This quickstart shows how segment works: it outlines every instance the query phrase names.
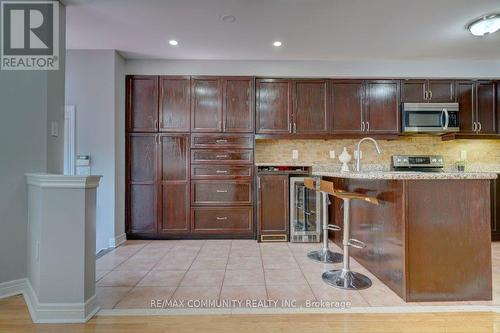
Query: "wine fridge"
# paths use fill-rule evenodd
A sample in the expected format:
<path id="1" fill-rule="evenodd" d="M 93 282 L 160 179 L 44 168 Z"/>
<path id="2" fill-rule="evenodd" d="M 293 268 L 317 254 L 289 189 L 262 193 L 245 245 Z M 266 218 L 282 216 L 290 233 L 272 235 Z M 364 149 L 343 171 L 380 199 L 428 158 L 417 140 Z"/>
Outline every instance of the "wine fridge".
<path id="1" fill-rule="evenodd" d="M 304 177 L 290 177 L 290 242 L 297 242 L 305 243 L 310 242 L 320 242 L 321 226 L 321 202 L 320 193 L 306 188 L 304 184 Z"/>

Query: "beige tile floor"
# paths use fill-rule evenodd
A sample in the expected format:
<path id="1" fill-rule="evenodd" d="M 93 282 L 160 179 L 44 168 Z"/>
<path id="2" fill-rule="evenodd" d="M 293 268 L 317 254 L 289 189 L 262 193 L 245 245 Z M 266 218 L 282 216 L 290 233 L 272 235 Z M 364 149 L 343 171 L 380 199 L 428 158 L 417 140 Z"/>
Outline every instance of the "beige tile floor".
<path id="1" fill-rule="evenodd" d="M 278 302 L 269 305 L 278 307 L 303 306 L 308 301 L 339 301 L 333 306 L 362 307 L 438 305 L 500 305 L 500 243 L 492 243 L 493 260 L 494 300 L 485 302 L 406 303 L 380 281 L 355 261 L 350 262 L 352 269 L 366 275 L 372 279 L 373 285 L 368 289 L 360 291 L 346 291 L 330 287 L 321 280 L 321 273 L 327 270 L 340 268 L 341 264 L 325 265 L 312 262 L 305 256 L 308 251 L 320 248 L 319 244 L 271 243 L 258 243 L 253 240 L 186 240 L 146 241 L 132 240 L 99 258 L 96 264 L 97 297 L 102 309 L 126 309 L 151 308 L 151 300 L 175 301 L 177 306 L 185 307 L 188 300 L 251 300 L 255 302 L 271 299 Z M 247 302 L 233 305 L 244 307 Z"/>

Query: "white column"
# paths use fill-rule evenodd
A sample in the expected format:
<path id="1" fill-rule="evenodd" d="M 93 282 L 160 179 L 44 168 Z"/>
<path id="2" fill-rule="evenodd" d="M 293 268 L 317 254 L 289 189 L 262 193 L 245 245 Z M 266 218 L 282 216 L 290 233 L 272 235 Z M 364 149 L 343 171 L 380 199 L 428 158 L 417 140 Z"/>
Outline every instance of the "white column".
<path id="1" fill-rule="evenodd" d="M 87 322 L 99 309 L 95 294 L 96 192 L 101 176 L 70 176 L 47 174 L 26 174 L 28 187 L 28 212 L 27 289 L 25 295 L 33 322 Z"/>

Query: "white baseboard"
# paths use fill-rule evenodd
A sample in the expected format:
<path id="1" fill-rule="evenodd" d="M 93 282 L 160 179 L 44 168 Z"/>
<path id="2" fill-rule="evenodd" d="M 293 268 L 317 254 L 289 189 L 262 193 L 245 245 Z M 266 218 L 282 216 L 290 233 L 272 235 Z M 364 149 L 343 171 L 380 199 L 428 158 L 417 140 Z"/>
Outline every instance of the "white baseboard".
<path id="1" fill-rule="evenodd" d="M 95 295 L 84 303 L 40 303 L 37 296 L 30 283 L 26 278 L 7 282 L 0 284 L 0 298 L 4 298 L 22 294 L 24 298 L 33 322 L 36 323 L 85 323 L 95 315 L 100 309 Z"/>
<path id="2" fill-rule="evenodd" d="M 111 248 L 115 248 L 122 244 L 126 241 L 126 234 L 124 233 L 122 234 L 117 236 L 109 239 L 109 247 Z"/>
<path id="3" fill-rule="evenodd" d="M 26 288 L 27 282 L 27 278 L 22 278 L 24 279 L 21 279 L 0 283 L 0 299 L 12 296 L 17 295 L 23 294 Z"/>

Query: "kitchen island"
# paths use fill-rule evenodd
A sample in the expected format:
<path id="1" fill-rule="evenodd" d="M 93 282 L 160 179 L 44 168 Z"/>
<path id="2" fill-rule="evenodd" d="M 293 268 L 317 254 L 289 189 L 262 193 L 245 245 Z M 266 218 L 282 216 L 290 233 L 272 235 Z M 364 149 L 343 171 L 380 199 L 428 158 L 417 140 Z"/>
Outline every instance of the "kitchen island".
<path id="1" fill-rule="evenodd" d="M 336 188 L 377 197 L 382 203 L 377 206 L 354 200 L 351 205 L 351 236 L 368 244 L 365 249 L 352 249 L 352 256 L 361 264 L 407 302 L 444 301 L 472 301 L 492 299 L 490 181 L 497 176 L 493 173 L 468 173 L 448 172 L 436 173 L 414 172 L 342 172 L 313 169 L 313 175 L 335 183 Z M 330 209 L 330 222 L 342 226 L 342 201 L 336 199 Z M 341 232 L 335 232 L 332 236 L 337 245 L 341 243 Z"/>

